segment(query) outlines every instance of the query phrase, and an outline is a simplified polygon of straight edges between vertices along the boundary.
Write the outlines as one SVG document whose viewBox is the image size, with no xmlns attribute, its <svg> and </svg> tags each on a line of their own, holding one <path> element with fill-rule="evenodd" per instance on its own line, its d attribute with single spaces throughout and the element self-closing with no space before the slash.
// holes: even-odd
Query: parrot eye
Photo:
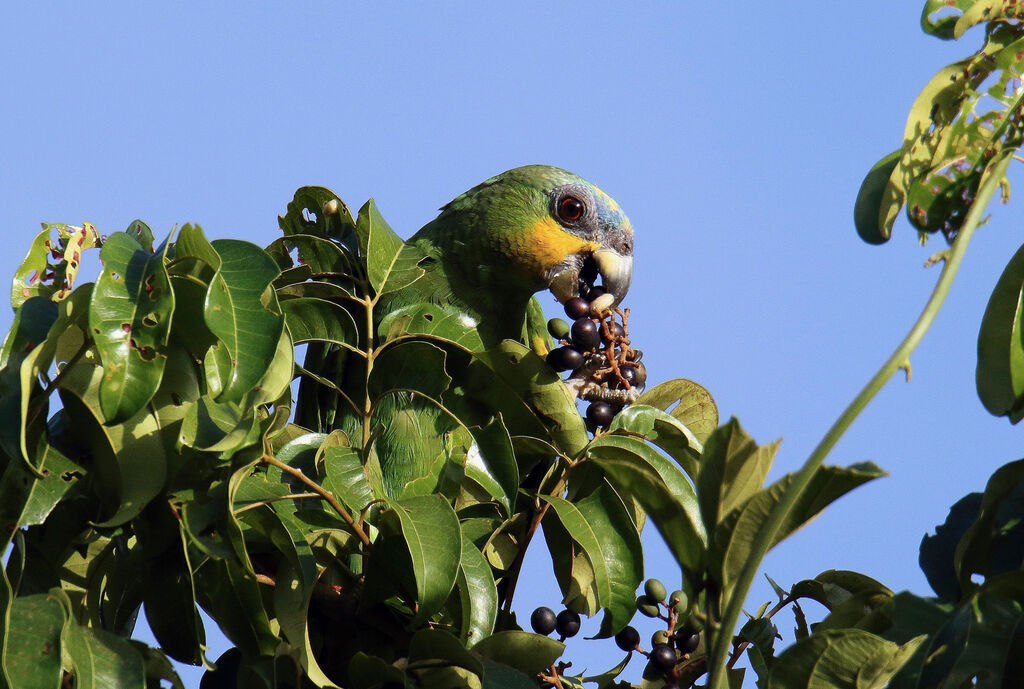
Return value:
<svg viewBox="0 0 1024 689">
<path fill-rule="evenodd" d="M 566 196 L 557 203 L 557 212 L 560 219 L 567 222 L 573 222 L 578 220 L 584 215 L 584 203 L 577 198 L 572 196 Z"/>
</svg>

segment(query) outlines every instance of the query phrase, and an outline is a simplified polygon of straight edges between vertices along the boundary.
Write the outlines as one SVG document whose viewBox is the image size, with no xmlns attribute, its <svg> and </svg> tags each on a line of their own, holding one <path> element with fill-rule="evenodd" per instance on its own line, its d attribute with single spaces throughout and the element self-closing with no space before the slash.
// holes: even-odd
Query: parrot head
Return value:
<svg viewBox="0 0 1024 689">
<path fill-rule="evenodd" d="M 478 275 L 481 288 L 499 277 L 508 289 L 518 289 L 531 294 L 548 288 L 561 303 L 580 294 L 581 290 L 602 280 L 604 289 L 620 302 L 630 287 L 633 264 L 633 232 L 630 222 L 614 200 L 597 187 L 577 175 L 551 166 L 531 165 L 513 169 L 495 176 L 464 193 L 442 208 L 438 221 L 445 225 L 457 225 L 470 235 L 462 237 L 462 242 L 484 248 L 476 258 L 474 269 L 488 275 Z"/>
</svg>

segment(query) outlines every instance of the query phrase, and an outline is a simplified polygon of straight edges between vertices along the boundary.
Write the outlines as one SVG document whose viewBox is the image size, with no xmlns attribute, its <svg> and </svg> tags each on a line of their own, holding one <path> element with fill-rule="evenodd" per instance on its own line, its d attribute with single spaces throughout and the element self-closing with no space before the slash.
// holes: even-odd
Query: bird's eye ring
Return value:
<svg viewBox="0 0 1024 689">
<path fill-rule="evenodd" d="M 567 222 L 573 222 L 578 220 L 584 215 L 584 205 L 581 200 L 573 196 L 567 196 L 558 201 L 557 208 L 557 212 L 560 219 Z"/>
</svg>

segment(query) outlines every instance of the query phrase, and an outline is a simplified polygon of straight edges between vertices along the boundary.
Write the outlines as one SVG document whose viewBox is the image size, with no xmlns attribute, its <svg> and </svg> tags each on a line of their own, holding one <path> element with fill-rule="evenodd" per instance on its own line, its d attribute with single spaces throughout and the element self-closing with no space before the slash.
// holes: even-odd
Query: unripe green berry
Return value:
<svg viewBox="0 0 1024 689">
<path fill-rule="evenodd" d="M 652 635 L 651 640 L 651 645 L 654 646 L 661 644 L 669 644 L 669 638 L 667 632 L 664 630 L 658 630 Z"/>
<path fill-rule="evenodd" d="M 552 318 L 547 325 L 549 333 L 556 339 L 568 338 L 570 331 L 570 326 L 568 322 L 560 318 Z"/>
<path fill-rule="evenodd" d="M 660 611 L 657 605 L 651 604 L 648 602 L 645 596 L 642 595 L 637 597 L 636 602 L 636 607 L 639 612 L 648 617 L 658 617 Z"/>
<path fill-rule="evenodd" d="M 644 587 L 645 596 L 650 604 L 656 604 L 664 600 L 667 592 L 663 583 L 659 579 L 651 578 L 645 582 Z"/>
<path fill-rule="evenodd" d="M 677 614 L 683 614 L 686 610 L 688 606 L 688 596 L 681 590 L 674 591 L 669 597 L 668 602 L 669 606 L 672 607 Z"/>
</svg>

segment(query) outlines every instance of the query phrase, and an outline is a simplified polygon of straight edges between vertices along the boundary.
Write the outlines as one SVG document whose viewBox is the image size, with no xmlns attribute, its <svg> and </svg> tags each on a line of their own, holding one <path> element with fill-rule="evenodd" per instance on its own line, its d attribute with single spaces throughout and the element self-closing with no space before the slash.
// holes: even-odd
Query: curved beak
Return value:
<svg viewBox="0 0 1024 689">
<path fill-rule="evenodd" d="M 613 305 L 617 305 L 625 296 L 631 284 L 633 268 L 633 257 L 631 253 L 623 253 L 613 248 L 603 247 L 590 252 L 583 252 L 572 255 L 549 272 L 548 287 L 557 299 L 563 303 L 569 299 L 580 295 L 581 287 L 597 285 L 599 276 L 604 289 L 614 297 Z"/>
</svg>

